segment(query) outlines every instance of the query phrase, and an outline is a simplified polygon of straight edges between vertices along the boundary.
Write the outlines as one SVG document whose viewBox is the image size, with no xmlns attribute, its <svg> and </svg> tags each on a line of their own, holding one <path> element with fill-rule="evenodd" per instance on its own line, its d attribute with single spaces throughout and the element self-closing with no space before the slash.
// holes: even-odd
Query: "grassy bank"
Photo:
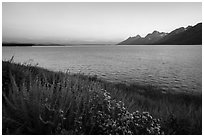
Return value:
<svg viewBox="0 0 204 137">
<path fill-rule="evenodd" d="M 54 72 L 41 68 L 27 64 L 27 65 L 13 63 L 12 61 L 2 61 L 2 73 L 3 85 L 2 89 L 3 97 L 2 109 L 3 117 L 3 134 L 202 134 L 202 99 L 201 95 L 193 95 L 185 93 L 176 93 L 178 94 L 169 93 L 163 94 L 158 87 L 138 85 L 134 85 L 116 84 L 104 81 L 92 76 L 86 76 L 82 74 L 74 74 L 58 72 Z"/>
</svg>

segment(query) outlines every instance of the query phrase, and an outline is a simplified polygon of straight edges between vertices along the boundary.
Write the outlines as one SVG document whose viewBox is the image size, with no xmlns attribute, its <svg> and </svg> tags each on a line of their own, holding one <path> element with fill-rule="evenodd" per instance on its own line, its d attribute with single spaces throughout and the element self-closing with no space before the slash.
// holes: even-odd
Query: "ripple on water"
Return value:
<svg viewBox="0 0 204 137">
<path fill-rule="evenodd" d="M 167 87 L 162 87 L 161 90 L 165 92 L 168 91 L 169 88 Z"/>
<path fill-rule="evenodd" d="M 106 77 L 106 74 L 101 74 L 102 77 Z"/>
<path fill-rule="evenodd" d="M 148 75 L 149 78 L 153 77 L 153 75 Z"/>
<path fill-rule="evenodd" d="M 175 82 L 177 83 L 181 81 L 177 78 L 175 78 L 174 81 Z"/>
<path fill-rule="evenodd" d="M 166 76 L 161 76 L 160 79 L 168 79 L 170 77 Z"/>
<path fill-rule="evenodd" d="M 174 88 L 181 89 L 181 86 L 179 84 L 175 84 L 174 87 Z"/>
<path fill-rule="evenodd" d="M 185 84 L 182 84 L 181 87 L 185 88 L 189 87 Z"/>
<path fill-rule="evenodd" d="M 181 90 L 181 89 L 177 87 L 172 87 L 171 89 L 176 92 L 182 91 Z"/>
</svg>

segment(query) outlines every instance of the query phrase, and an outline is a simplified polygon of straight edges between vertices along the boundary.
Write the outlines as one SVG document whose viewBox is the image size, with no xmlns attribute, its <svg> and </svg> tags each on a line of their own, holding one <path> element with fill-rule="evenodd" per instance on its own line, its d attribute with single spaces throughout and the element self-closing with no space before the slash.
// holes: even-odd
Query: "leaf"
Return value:
<svg viewBox="0 0 204 137">
<path fill-rule="evenodd" d="M 5 93 L 2 92 L 2 94 L 6 102 L 9 106 L 10 107 L 14 110 L 17 110 L 16 106 L 12 103 L 11 103 L 7 97 L 6 97 Z"/>
</svg>

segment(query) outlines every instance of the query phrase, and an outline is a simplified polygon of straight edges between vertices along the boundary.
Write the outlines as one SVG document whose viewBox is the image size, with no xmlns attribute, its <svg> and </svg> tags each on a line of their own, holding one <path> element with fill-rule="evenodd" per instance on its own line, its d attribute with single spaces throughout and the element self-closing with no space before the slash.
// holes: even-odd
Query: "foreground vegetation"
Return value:
<svg viewBox="0 0 204 137">
<path fill-rule="evenodd" d="M 163 94 L 158 87 L 135 85 L 116 84 L 100 80 L 95 76 L 86 76 L 82 74 L 74 74 L 58 72 L 54 72 L 28 64 L 16 64 L 11 60 L 2 62 L 2 74 L 3 84 L 2 91 L 3 97 L 2 108 L 3 134 L 202 134 L 202 99 L 201 94 L 195 95 L 184 93 L 177 93 L 177 94 L 169 92 Z"/>
</svg>

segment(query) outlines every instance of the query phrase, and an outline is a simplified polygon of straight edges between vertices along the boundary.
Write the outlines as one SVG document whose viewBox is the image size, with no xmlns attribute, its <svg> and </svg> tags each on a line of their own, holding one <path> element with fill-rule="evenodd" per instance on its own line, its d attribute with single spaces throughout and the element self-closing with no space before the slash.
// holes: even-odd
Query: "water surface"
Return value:
<svg viewBox="0 0 204 137">
<path fill-rule="evenodd" d="M 164 45 L 158 46 L 119 46 L 114 45 L 110 46 L 80 46 L 58 47 L 2 47 L 2 56 L 3 60 L 9 60 L 14 54 L 14 61 L 23 63 L 24 62 L 35 64 L 38 63 L 42 67 L 57 71 L 66 71 L 68 68 L 72 73 L 79 72 L 94 75 L 98 75 L 99 77 L 109 81 L 118 82 L 123 82 L 145 84 L 150 84 L 154 85 L 159 86 L 165 91 L 169 90 L 173 90 L 179 92 L 201 92 L 202 88 L 202 47 L 193 45 L 191 46 L 187 45 L 182 46 L 180 45 L 168 46 Z"/>
</svg>

